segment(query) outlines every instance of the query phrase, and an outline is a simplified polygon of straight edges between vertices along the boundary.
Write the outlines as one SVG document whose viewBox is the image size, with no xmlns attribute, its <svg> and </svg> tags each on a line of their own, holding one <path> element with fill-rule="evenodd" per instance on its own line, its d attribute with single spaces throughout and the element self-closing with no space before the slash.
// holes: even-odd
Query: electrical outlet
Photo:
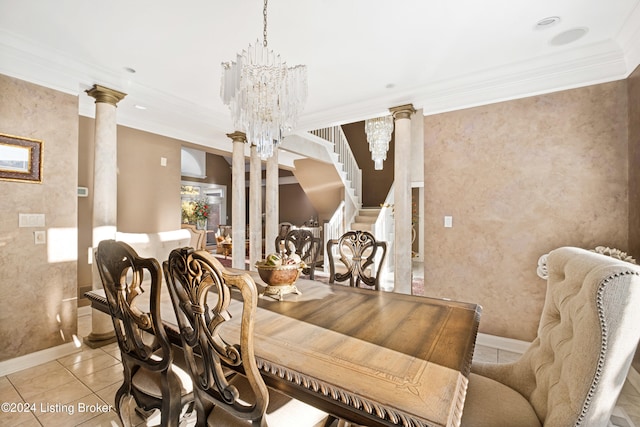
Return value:
<svg viewBox="0 0 640 427">
<path fill-rule="evenodd" d="M 46 232 L 41 230 L 42 231 L 34 231 L 34 244 L 38 245 L 41 244 L 46 244 Z"/>
</svg>

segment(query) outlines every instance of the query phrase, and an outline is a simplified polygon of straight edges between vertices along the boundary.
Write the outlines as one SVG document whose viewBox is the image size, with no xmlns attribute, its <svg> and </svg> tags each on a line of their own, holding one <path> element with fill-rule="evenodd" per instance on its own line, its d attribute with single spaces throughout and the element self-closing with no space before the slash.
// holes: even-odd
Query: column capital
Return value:
<svg viewBox="0 0 640 427">
<path fill-rule="evenodd" d="M 389 109 L 395 120 L 402 119 L 406 119 L 410 118 L 412 114 L 416 111 L 412 104 L 400 105 L 402 106 L 393 107 Z"/>
<path fill-rule="evenodd" d="M 116 106 L 119 101 L 123 99 L 126 95 L 125 93 L 114 90 L 100 85 L 94 84 L 91 89 L 86 90 L 86 92 L 89 96 L 94 97 L 97 103 L 107 103 Z"/>
<path fill-rule="evenodd" d="M 234 142 L 240 142 L 245 143 L 247 142 L 246 135 L 244 132 L 237 131 L 232 133 L 226 134 L 226 136 L 230 138 Z"/>
</svg>

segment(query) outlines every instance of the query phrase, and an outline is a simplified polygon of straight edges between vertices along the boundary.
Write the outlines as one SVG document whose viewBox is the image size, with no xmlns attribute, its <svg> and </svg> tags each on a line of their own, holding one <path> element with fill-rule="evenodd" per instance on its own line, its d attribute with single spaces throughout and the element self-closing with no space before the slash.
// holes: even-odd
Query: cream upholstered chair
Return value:
<svg viewBox="0 0 640 427">
<path fill-rule="evenodd" d="M 518 361 L 506 364 L 473 363 L 461 425 L 468 427 L 526 427 L 531 426 L 562 427 L 571 426 L 606 427 L 627 374 L 640 336 L 640 268 L 633 264 L 579 248 L 563 247 L 550 252 L 547 259 L 548 276 L 546 297 L 536 338 Z"/>
<path fill-rule="evenodd" d="M 327 414 L 317 409 L 268 388 L 261 376 L 254 353 L 253 334 L 258 295 L 257 286 L 248 273 L 233 273 L 226 270 L 218 260 L 206 251 L 194 251 L 191 247 L 173 250 L 163 267 L 180 332 L 185 357 L 193 382 L 198 426 L 268 426 L 312 426 L 323 425 L 327 420 Z M 232 319 L 232 313 L 236 313 L 239 322 L 229 329 L 227 322 Z M 241 370 L 243 375 L 228 376 L 229 368 Z M 235 306 L 231 307 L 232 294 L 240 299 Z"/>
<path fill-rule="evenodd" d="M 130 425 L 130 417 L 123 405 L 126 398 L 132 397 L 142 412 L 160 408 L 161 414 L 161 426 L 178 426 L 181 421 L 181 412 L 191 409 L 193 402 L 192 383 L 189 374 L 174 363 L 171 346 L 160 318 L 160 302 L 162 275 L 158 262 L 152 258 L 140 258 L 128 244 L 111 240 L 106 240 L 99 243 L 96 255 L 96 262 L 104 289 L 120 350 L 124 380 L 115 397 L 115 408 L 124 427 Z M 145 292 L 145 288 L 149 288 L 150 294 L 148 302 L 138 301 Z M 148 309 L 140 308 L 148 304 Z"/>
<path fill-rule="evenodd" d="M 206 231 L 197 229 L 195 225 L 189 224 L 182 224 L 180 228 L 188 229 L 191 234 L 191 238 L 189 246 L 197 250 L 206 250 Z"/>
</svg>

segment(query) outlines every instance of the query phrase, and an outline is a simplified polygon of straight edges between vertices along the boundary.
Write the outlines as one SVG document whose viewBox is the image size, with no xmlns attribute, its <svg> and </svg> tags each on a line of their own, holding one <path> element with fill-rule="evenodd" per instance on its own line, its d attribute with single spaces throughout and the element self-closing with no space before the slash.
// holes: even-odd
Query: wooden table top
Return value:
<svg viewBox="0 0 640 427">
<path fill-rule="evenodd" d="M 373 291 L 300 279 L 295 283 L 303 295 L 287 294 L 281 302 L 267 296 L 260 296 L 255 325 L 255 355 L 267 384 L 339 417 L 368 426 L 456 426 L 460 424 L 481 309 L 479 305 L 414 296 Z M 162 316 L 173 339 L 178 339 L 172 307 L 166 287 L 163 291 Z M 102 311 L 107 310 L 102 290 L 86 293 L 94 307 Z M 241 318 L 234 310 L 242 307 L 231 305 L 232 319 L 224 333 L 235 334 L 239 325 L 232 320 Z M 263 284 L 256 272 L 251 272 L 260 289 Z"/>
</svg>

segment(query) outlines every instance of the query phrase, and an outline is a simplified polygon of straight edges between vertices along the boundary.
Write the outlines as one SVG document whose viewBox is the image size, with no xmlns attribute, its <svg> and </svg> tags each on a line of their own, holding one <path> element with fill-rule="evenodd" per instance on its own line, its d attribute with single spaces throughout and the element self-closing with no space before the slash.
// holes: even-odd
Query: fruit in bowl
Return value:
<svg viewBox="0 0 640 427">
<path fill-rule="evenodd" d="M 272 266 L 270 267 L 278 266 L 282 265 L 283 260 L 281 256 L 279 254 L 273 253 L 268 255 L 267 256 L 264 261 L 259 261 L 260 264 L 264 266 Z"/>
</svg>

